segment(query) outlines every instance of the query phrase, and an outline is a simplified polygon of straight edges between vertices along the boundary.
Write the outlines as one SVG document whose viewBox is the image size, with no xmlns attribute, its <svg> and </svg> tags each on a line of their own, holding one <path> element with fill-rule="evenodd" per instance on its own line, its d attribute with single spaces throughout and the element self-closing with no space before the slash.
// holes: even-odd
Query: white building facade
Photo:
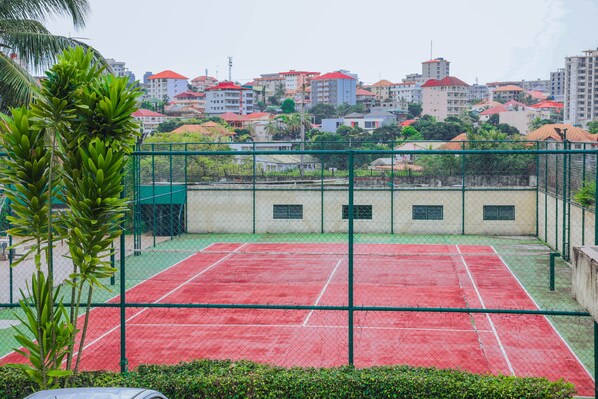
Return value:
<svg viewBox="0 0 598 399">
<path fill-rule="evenodd" d="M 178 94 L 188 90 L 187 83 L 188 78 L 170 70 L 166 70 L 157 74 L 153 75 L 148 78 L 148 94 L 149 98 L 153 98 L 161 100 L 166 96 L 169 99 L 173 99 Z"/>
<path fill-rule="evenodd" d="M 567 124 L 586 126 L 588 122 L 598 120 L 598 83 L 598 49 L 585 51 L 583 56 L 566 57 L 565 62 L 564 111 L 564 123 Z"/>
<path fill-rule="evenodd" d="M 216 115 L 229 112 L 241 115 L 249 114 L 253 112 L 253 91 L 236 85 L 232 82 L 224 81 L 213 87 L 206 89 L 206 106 L 205 113 L 209 115 Z"/>
</svg>

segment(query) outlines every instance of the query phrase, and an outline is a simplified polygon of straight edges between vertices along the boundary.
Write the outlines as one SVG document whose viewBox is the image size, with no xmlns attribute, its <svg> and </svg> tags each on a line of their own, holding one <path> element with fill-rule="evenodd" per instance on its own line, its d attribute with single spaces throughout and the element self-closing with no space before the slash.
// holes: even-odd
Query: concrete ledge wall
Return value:
<svg viewBox="0 0 598 399">
<path fill-rule="evenodd" d="M 463 219 L 465 223 L 464 234 L 513 235 L 534 235 L 536 231 L 536 190 L 498 190 L 494 189 L 465 191 L 463 204 L 463 192 L 459 190 L 415 190 L 397 190 L 392 193 L 388 190 L 359 190 L 354 192 L 354 205 L 372 205 L 372 220 L 355 220 L 354 227 L 356 233 L 391 233 L 416 234 L 462 234 Z M 325 190 L 323 194 L 320 190 L 273 190 L 255 192 L 255 233 L 343 233 L 347 231 L 348 222 L 342 218 L 342 206 L 348 204 L 348 192 L 344 190 Z M 250 190 L 203 189 L 191 187 L 188 192 L 187 205 L 187 232 L 192 233 L 249 233 L 253 232 L 254 193 Z M 515 205 L 515 220 L 499 221 L 483 220 L 483 205 Z M 412 220 L 412 205 L 443 205 L 443 220 Z M 303 205 L 303 220 L 282 220 L 273 218 L 273 208 L 274 204 Z"/>
<path fill-rule="evenodd" d="M 588 310 L 595 320 L 598 320 L 598 247 L 573 247 L 574 258 L 572 274 L 572 292 L 573 296 L 580 304 Z"/>
</svg>

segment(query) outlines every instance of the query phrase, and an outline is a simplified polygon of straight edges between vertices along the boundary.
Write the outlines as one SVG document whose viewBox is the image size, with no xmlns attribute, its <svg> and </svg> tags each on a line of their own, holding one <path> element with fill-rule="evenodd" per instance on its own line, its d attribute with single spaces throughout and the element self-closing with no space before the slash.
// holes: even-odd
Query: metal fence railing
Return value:
<svg viewBox="0 0 598 399">
<path fill-rule="evenodd" d="M 82 368 L 124 370 L 142 363 L 176 363 L 197 358 L 247 359 L 287 366 L 329 366 L 352 364 L 359 367 L 390 364 L 460 368 L 478 372 L 572 380 L 581 395 L 594 396 L 596 322 L 571 296 L 571 270 L 567 263 L 573 246 L 596 243 L 594 203 L 579 193 L 596 179 L 596 149 L 590 144 L 533 143 L 513 144 L 461 143 L 455 148 L 431 150 L 363 150 L 322 148 L 232 151 L 227 144 L 145 144 L 132 155 L 124 191 L 131 199 L 125 230 L 112 261 L 119 272 L 105 283 L 112 290 L 95 292 L 89 336 L 82 360 Z M 0 354 L 1 362 L 15 361 L 10 325 L 18 323 L 12 312 L 31 270 L 26 261 L 13 269 L 1 267 Z M 68 275 L 70 265 L 60 242 L 56 244 L 56 280 Z M 11 255 L 19 256 L 18 244 Z"/>
</svg>

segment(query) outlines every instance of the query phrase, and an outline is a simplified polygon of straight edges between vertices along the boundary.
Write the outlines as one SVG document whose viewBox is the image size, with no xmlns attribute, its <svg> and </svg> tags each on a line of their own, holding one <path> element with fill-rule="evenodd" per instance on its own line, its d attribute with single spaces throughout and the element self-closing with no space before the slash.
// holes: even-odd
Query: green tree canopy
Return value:
<svg viewBox="0 0 598 399">
<path fill-rule="evenodd" d="M 283 101 L 281 105 L 281 109 L 284 114 L 290 114 L 295 112 L 295 103 L 293 99 L 289 98 L 288 98 Z"/>
</svg>

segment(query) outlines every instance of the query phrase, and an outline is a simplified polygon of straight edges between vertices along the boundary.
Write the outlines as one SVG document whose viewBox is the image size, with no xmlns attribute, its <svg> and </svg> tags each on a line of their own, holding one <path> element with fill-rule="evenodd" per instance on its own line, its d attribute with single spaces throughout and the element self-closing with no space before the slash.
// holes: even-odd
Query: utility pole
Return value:
<svg viewBox="0 0 598 399">
<path fill-rule="evenodd" d="M 229 73 L 228 80 L 232 82 L 232 62 L 233 58 L 232 56 L 228 56 L 228 61 Z"/>
</svg>

